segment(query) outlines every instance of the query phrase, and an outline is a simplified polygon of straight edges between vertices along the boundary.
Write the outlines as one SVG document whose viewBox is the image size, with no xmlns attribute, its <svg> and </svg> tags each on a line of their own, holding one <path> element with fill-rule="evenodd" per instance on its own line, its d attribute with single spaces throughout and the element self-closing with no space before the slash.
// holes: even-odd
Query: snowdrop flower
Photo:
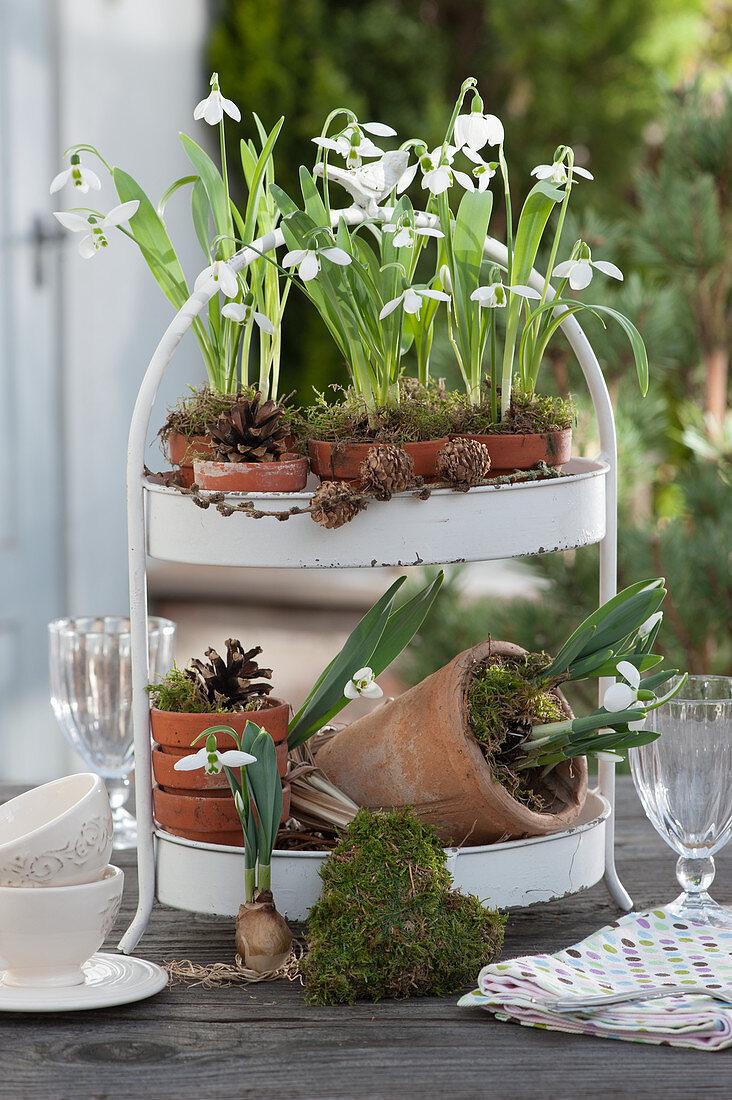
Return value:
<svg viewBox="0 0 732 1100">
<path fill-rule="evenodd" d="M 484 162 L 480 155 L 467 146 L 462 151 L 476 166 L 472 171 L 472 175 L 476 179 L 478 186 L 478 192 L 484 192 L 488 187 L 490 181 L 496 173 L 496 168 L 494 165 Z"/>
<path fill-rule="evenodd" d="M 194 283 L 194 291 L 199 291 L 210 288 L 211 283 L 223 292 L 226 297 L 233 298 L 237 296 L 240 288 L 236 273 L 231 270 L 226 261 L 218 260 L 200 272 Z"/>
<path fill-rule="evenodd" d="M 408 287 L 402 294 L 386 303 L 379 314 L 379 320 L 383 319 L 390 314 L 401 304 L 406 313 L 418 316 L 423 303 L 422 298 L 427 297 L 441 301 L 449 301 L 449 295 L 440 291 Z"/>
<path fill-rule="evenodd" d="M 574 290 L 580 290 L 586 288 L 592 280 L 593 274 L 593 268 L 613 278 L 623 281 L 623 275 L 618 267 L 607 261 L 592 261 L 589 246 L 582 244 L 579 258 L 572 260 L 564 261 L 554 267 L 552 273 L 553 277 L 568 278 L 570 287 Z"/>
<path fill-rule="evenodd" d="M 514 293 L 526 299 L 541 300 L 541 294 L 529 286 L 520 284 L 512 285 L 507 288 Z"/>
<path fill-rule="evenodd" d="M 425 152 L 419 157 L 418 161 L 407 169 L 400 178 L 397 188 L 397 193 L 402 193 L 412 182 L 419 167 L 422 173 L 422 188 L 428 190 L 434 195 L 444 193 L 457 180 L 467 191 L 475 191 L 474 183 L 467 174 L 453 169 L 451 166 L 457 151 L 456 147 L 446 145 L 437 147 L 429 153 Z"/>
<path fill-rule="evenodd" d="M 205 746 L 192 755 L 181 758 L 174 763 L 175 770 L 184 771 L 190 771 L 203 768 L 206 774 L 214 775 L 220 773 L 225 765 L 232 768 L 242 767 L 255 762 L 257 758 L 250 754 L 239 750 L 228 750 L 221 752 L 217 749 L 215 735 L 211 734 L 208 738 Z"/>
<path fill-rule="evenodd" d="M 321 148 L 338 153 L 345 159 L 347 168 L 356 168 L 361 166 L 364 157 L 379 157 L 384 155 L 384 151 L 375 144 L 365 134 L 370 133 L 376 136 L 395 136 L 396 132 L 392 127 L 379 123 L 352 123 L 334 138 L 320 137 L 312 139 L 315 144 Z"/>
<path fill-rule="evenodd" d="M 563 160 L 559 160 L 550 165 L 546 164 L 537 165 L 530 174 L 536 176 L 538 180 L 547 179 L 551 179 L 554 184 L 565 184 L 568 180 L 568 173 L 567 168 Z M 572 176 L 579 175 L 591 180 L 594 179 L 593 175 L 585 169 L 576 165 L 572 165 Z"/>
<path fill-rule="evenodd" d="M 346 698 L 355 699 L 362 696 L 366 698 L 382 698 L 383 692 L 379 685 L 375 681 L 373 672 L 370 667 L 365 667 L 358 670 L 349 681 L 345 684 L 343 693 Z"/>
<path fill-rule="evenodd" d="M 628 661 L 621 661 L 616 665 L 616 670 L 626 682 L 617 682 L 611 685 L 606 691 L 603 698 L 603 707 L 609 712 L 618 712 L 642 705 L 638 700 L 638 691 L 640 684 L 640 671 Z M 629 728 L 635 730 L 643 729 L 645 722 L 645 718 L 628 723 Z"/>
<path fill-rule="evenodd" d="M 90 189 L 101 190 L 101 183 L 97 175 L 91 170 L 82 166 L 78 152 L 71 155 L 69 168 L 60 172 L 53 180 L 48 193 L 53 194 L 58 191 L 71 180 L 75 186 L 82 194 L 86 194 Z"/>
<path fill-rule="evenodd" d="M 120 204 L 112 209 L 104 218 L 93 214 L 83 215 L 71 212 L 54 212 L 54 215 L 61 225 L 73 232 L 85 231 L 86 235 L 79 241 L 79 253 L 84 259 L 92 258 L 97 251 L 108 246 L 108 242 L 104 231 L 109 228 L 118 226 L 129 219 L 136 213 L 139 206 L 139 200 L 134 200 Z"/>
<path fill-rule="evenodd" d="M 338 247 L 317 247 L 319 248 L 299 249 L 288 252 L 283 258 L 282 262 L 283 268 L 297 266 L 299 276 L 304 283 L 317 276 L 321 268 L 321 256 L 340 266 L 348 266 L 352 261 L 352 257 L 344 250 Z"/>
<path fill-rule="evenodd" d="M 224 305 L 221 310 L 221 315 L 239 324 L 248 325 L 253 322 L 263 331 L 272 336 L 275 332 L 275 327 L 269 318 L 265 315 L 254 310 L 251 305 L 242 303 L 230 303 Z"/>
<path fill-rule="evenodd" d="M 199 102 L 194 111 L 194 119 L 198 120 L 202 118 L 210 125 L 214 126 L 220 123 L 225 113 L 236 121 L 241 121 L 241 112 L 234 102 L 223 97 L 219 89 L 218 74 L 213 72 L 210 83 L 212 89 L 207 98 Z"/>
<path fill-rule="evenodd" d="M 443 238 L 444 234 L 438 230 L 430 228 L 425 228 L 413 227 L 406 221 L 400 218 L 396 223 L 389 223 L 382 225 L 382 232 L 390 234 L 394 233 L 393 242 L 395 248 L 408 247 L 413 247 L 415 242 L 415 236 L 439 238 Z"/>
<path fill-rule="evenodd" d="M 472 301 L 477 301 L 481 308 L 501 308 L 507 305 L 507 298 L 506 289 L 501 282 L 495 282 L 483 287 L 479 287 L 471 293 L 470 297 Z"/>
<path fill-rule="evenodd" d="M 491 146 L 500 145 L 504 139 L 504 128 L 499 118 L 491 114 L 484 114 L 481 109 L 473 110 L 469 113 L 460 115 L 456 118 L 453 134 L 454 142 L 465 151 L 466 147 L 474 151 L 481 150 L 487 143 Z M 479 97 L 476 102 L 482 107 Z"/>
</svg>

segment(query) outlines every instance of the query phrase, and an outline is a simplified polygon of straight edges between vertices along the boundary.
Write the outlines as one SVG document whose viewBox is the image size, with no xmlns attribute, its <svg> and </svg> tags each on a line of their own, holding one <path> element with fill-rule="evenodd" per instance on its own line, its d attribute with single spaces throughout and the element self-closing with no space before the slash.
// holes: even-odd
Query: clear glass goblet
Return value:
<svg viewBox="0 0 732 1100">
<path fill-rule="evenodd" d="M 130 789 L 129 775 L 133 765 L 134 749 L 131 713 L 132 683 L 130 623 L 129 617 L 106 616 L 58 619 L 49 624 L 51 704 L 63 733 L 91 770 L 103 777 L 109 795 L 114 825 L 114 847 L 119 849 L 133 848 L 137 841 L 136 820 L 126 807 Z M 149 678 L 152 682 L 171 668 L 174 657 L 176 623 L 162 618 L 149 618 L 148 623 Z"/>
<path fill-rule="evenodd" d="M 634 782 L 645 812 L 658 833 L 679 855 L 675 873 L 684 892 L 664 908 L 675 916 L 696 923 L 732 930 L 732 912 L 713 901 L 708 891 L 715 874 L 714 856 L 732 837 L 732 678 L 698 675 L 689 677 L 678 695 L 649 715 L 647 726 L 661 735 L 655 742 L 629 751 L 629 761 Z"/>
</svg>

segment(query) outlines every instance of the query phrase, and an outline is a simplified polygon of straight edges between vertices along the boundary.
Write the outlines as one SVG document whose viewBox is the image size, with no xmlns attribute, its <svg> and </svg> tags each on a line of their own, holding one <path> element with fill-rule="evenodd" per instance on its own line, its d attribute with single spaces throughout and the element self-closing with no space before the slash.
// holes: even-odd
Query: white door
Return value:
<svg viewBox="0 0 732 1100">
<path fill-rule="evenodd" d="M 64 482 L 60 457 L 63 445 L 61 329 L 58 305 L 59 250 L 53 225 L 49 223 L 50 200 L 48 189 L 56 143 L 56 87 L 53 20 L 46 0 L 0 0 L 0 778 L 18 780 L 61 773 L 67 756 L 48 702 L 46 623 L 63 609 L 65 558 L 62 522 Z"/>
<path fill-rule="evenodd" d="M 177 136 L 180 129 L 203 141 L 202 125 L 192 120 L 194 105 L 208 91 L 201 60 L 206 33 L 207 0 L 20 0 L 0 0 L 0 779 L 36 783 L 79 768 L 80 763 L 67 747 L 48 704 L 46 623 L 57 615 L 124 614 L 128 605 L 124 470 L 128 427 L 136 392 L 148 361 L 172 313 L 132 244 L 119 236 L 106 254 L 84 262 L 77 253 L 78 238 L 60 229 L 51 212 L 85 204 L 69 187 L 50 197 L 49 183 L 62 167 L 61 154 L 70 143 L 89 141 L 138 178 L 155 202 L 170 181 L 190 170 Z M 175 377 L 167 380 L 152 431 L 162 422 L 165 403 L 200 381 L 202 370 L 193 341 L 177 355 Z M 186 197 L 171 205 L 170 229 L 191 278 L 203 266 L 192 235 Z M 118 202 L 107 178 L 102 192 L 88 197 L 104 211 Z M 150 451 L 150 466 L 161 461 Z"/>
</svg>

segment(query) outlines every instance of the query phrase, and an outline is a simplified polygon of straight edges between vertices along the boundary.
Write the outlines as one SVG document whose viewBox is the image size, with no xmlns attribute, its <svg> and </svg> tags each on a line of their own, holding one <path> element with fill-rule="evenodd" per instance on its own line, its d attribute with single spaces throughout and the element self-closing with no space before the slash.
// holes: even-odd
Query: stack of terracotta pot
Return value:
<svg viewBox="0 0 732 1100">
<path fill-rule="evenodd" d="M 212 726 L 228 725 L 241 735 L 247 722 L 253 721 L 271 735 L 276 745 L 279 774 L 283 781 L 283 822 L 289 815 L 291 785 L 285 780 L 288 757 L 287 737 L 290 711 L 289 704 L 277 698 L 267 698 L 261 710 L 224 713 L 180 713 L 151 709 L 151 729 L 154 746 L 152 755 L 154 779 L 157 785 L 153 792 L 154 813 L 158 825 L 166 832 L 198 842 L 236 846 L 242 846 L 242 829 L 225 773 L 206 775 L 202 770 L 175 771 L 176 760 L 202 748 L 203 740 L 193 743 L 197 736 Z M 223 751 L 237 747 L 230 734 L 220 732 L 215 735 L 218 750 Z"/>
</svg>

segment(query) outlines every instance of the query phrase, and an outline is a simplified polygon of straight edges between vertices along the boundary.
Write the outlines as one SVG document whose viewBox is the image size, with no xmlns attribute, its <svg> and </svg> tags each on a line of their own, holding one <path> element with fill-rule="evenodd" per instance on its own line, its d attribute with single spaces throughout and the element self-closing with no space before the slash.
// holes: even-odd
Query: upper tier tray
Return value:
<svg viewBox="0 0 732 1100">
<path fill-rule="evenodd" d="M 493 560 L 569 549 L 603 540 L 606 531 L 605 480 L 609 467 L 604 461 L 575 458 L 568 463 L 562 478 L 478 487 L 467 493 L 436 489 L 426 501 L 406 492 L 386 502 L 370 501 L 367 510 L 339 529 L 327 530 L 312 521 L 308 514 L 291 516 L 285 523 L 266 517 L 256 520 L 244 515 L 223 516 L 213 507 L 203 510 L 178 491 L 145 480 L 147 551 L 154 558 L 190 564 L 314 568 L 398 566 Z M 310 493 L 289 494 L 229 494 L 228 501 L 252 500 L 260 509 L 283 510 L 307 504 Z"/>
</svg>

